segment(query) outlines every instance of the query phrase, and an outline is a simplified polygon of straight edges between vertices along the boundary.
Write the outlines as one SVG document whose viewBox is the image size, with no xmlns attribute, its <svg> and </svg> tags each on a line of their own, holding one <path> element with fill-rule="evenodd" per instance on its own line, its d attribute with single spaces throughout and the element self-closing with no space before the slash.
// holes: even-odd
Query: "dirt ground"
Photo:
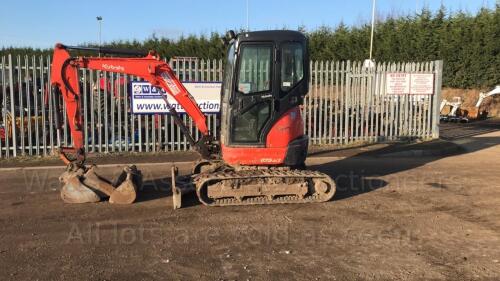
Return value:
<svg viewBox="0 0 500 281">
<path fill-rule="evenodd" d="M 279 205 L 210 208 L 199 204 L 193 196 L 189 197 L 185 208 L 173 211 L 169 188 L 169 164 L 138 164 L 147 178 L 137 203 L 126 206 L 112 205 L 106 202 L 78 205 L 64 204 L 59 197 L 57 177 L 62 171 L 60 167 L 0 168 L 0 280 L 500 280 L 500 138 L 500 127 L 485 134 L 454 139 L 464 150 L 450 155 L 427 157 L 384 157 L 379 147 L 358 149 L 356 153 L 340 155 L 319 153 L 308 158 L 308 168 L 331 174 L 337 184 L 337 193 L 331 202 L 315 204 Z M 120 169 L 108 164 L 100 172 L 110 177 Z M 188 172 L 190 164 L 184 161 L 179 166 L 182 173 Z"/>
</svg>

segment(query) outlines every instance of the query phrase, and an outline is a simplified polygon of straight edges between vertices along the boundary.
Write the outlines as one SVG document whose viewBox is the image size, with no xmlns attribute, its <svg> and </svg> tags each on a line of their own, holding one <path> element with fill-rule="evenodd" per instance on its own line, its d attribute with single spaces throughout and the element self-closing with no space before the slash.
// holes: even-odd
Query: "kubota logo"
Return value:
<svg viewBox="0 0 500 281">
<path fill-rule="evenodd" d="M 120 71 L 124 72 L 125 70 L 125 68 L 123 66 L 117 65 L 118 66 L 106 64 L 102 64 L 102 68 L 106 69 L 107 70 Z"/>
<path fill-rule="evenodd" d="M 167 72 L 162 72 L 161 75 L 167 85 L 169 89 L 172 94 L 173 95 L 177 95 L 180 91 L 179 87 L 176 85 L 172 78 Z"/>
</svg>

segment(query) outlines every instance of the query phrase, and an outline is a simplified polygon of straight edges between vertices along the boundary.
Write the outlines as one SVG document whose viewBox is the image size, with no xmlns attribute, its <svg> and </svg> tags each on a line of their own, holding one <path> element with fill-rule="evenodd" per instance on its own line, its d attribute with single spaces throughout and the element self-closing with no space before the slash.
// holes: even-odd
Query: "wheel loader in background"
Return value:
<svg viewBox="0 0 500 281">
<path fill-rule="evenodd" d="M 190 175 L 178 176 L 176 167 L 172 167 L 172 190 L 175 208 L 181 207 L 183 194 L 194 190 L 202 204 L 213 206 L 259 204 L 321 202 L 331 200 L 336 190 L 334 181 L 327 174 L 304 169 L 308 146 L 308 138 L 305 134 L 300 108 L 309 86 L 309 56 L 306 36 L 299 32 L 282 30 L 247 32 L 236 34 L 231 30 L 224 40 L 228 48 L 221 93 L 221 131 L 219 140 L 215 140 L 207 128 L 206 117 L 167 63 L 163 62 L 155 52 L 144 53 L 133 51 L 98 48 L 72 47 L 57 44 L 54 51 L 51 73 L 51 85 L 54 95 L 55 111 L 59 113 L 58 96 L 62 95 L 66 107 L 73 143 L 73 147 L 60 147 L 60 156 L 67 165 L 67 171 L 59 178 L 63 184 L 61 195 L 65 202 L 73 203 L 96 202 L 105 197 L 112 203 L 132 203 L 140 186 L 142 176 L 135 166 L 126 167 L 117 180 L 111 182 L 98 175 L 94 166 L 85 166 L 85 157 L 81 108 L 81 96 L 78 80 L 78 68 L 84 68 L 133 75 L 144 79 L 156 87 L 162 88 L 179 103 L 193 120 L 202 137 L 196 141 L 164 94 L 169 111 L 194 150 L 199 153 L 201 158 L 194 166 Z M 104 54 L 138 55 L 144 57 L 72 57 L 68 51 L 72 49 L 95 51 Z M 60 116 L 55 117 L 58 136 L 61 128 Z"/>
</svg>

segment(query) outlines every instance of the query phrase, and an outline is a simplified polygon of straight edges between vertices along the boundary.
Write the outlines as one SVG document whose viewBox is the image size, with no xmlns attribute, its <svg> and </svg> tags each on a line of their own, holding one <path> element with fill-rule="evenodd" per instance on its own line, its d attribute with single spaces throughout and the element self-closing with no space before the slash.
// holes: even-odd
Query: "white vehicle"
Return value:
<svg viewBox="0 0 500 281">
<path fill-rule="evenodd" d="M 476 103 L 476 107 L 479 108 L 485 98 L 498 94 L 500 94 L 500 85 L 497 85 L 494 89 L 487 93 L 483 93 L 483 92 L 480 93 L 478 102 Z"/>
<path fill-rule="evenodd" d="M 452 102 L 445 100 L 447 99 L 443 99 L 440 106 L 440 112 L 442 112 L 445 107 L 448 106 L 450 107 L 450 111 L 447 115 L 442 114 L 440 115 L 440 119 L 441 121 L 450 122 L 460 122 L 465 123 L 469 121 L 467 117 L 465 116 L 457 116 L 457 112 L 460 107 L 462 103 L 461 97 L 454 97 Z"/>
</svg>

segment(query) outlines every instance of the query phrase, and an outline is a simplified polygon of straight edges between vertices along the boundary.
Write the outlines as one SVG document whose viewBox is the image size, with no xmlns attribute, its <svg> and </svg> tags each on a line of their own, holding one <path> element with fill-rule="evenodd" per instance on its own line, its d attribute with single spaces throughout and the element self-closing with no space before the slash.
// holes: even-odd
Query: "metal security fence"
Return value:
<svg viewBox="0 0 500 281">
<path fill-rule="evenodd" d="M 377 63 L 374 68 L 363 67 L 361 62 L 315 61 L 310 64 L 311 80 L 310 91 L 305 100 L 304 106 L 305 130 L 313 144 L 329 144 L 346 145 L 356 142 L 372 142 L 389 141 L 405 139 L 430 139 L 439 137 L 438 125 L 439 121 L 439 105 L 441 93 L 442 69 L 442 61 L 436 61 L 420 63 Z M 433 81 L 434 95 L 401 94 L 391 95 L 386 92 L 386 77 L 387 73 L 403 73 L 434 74 Z"/>
<path fill-rule="evenodd" d="M 380 63 L 371 69 L 363 68 L 360 62 L 339 62 L 327 61 L 310 63 L 310 94 L 306 96 L 303 108 L 304 128 L 313 144 L 325 144 L 348 145 L 356 142 L 375 142 L 403 139 L 429 139 L 438 137 L 439 105 L 442 71 L 442 61 L 419 63 Z M 128 75 L 80 69 L 80 81 L 85 132 L 85 144 L 87 151 L 99 153 L 118 152 L 151 152 L 189 150 L 189 143 L 169 115 L 136 115 L 130 113 L 128 82 L 141 79 Z M 0 103 L 2 108 L 0 123 L 0 158 L 24 155 L 43 156 L 51 155 L 59 145 L 55 132 L 53 96 L 49 89 L 51 57 L 46 56 L 7 56 L 0 57 Z M 421 73 L 434 73 L 434 95 L 388 95 L 385 90 L 386 72 Z M 182 81 L 222 81 L 223 61 L 190 59 L 171 59 L 170 65 Z M 61 145 L 71 146 L 71 138 L 66 115 L 64 115 Z M 219 114 L 208 114 L 208 127 L 218 134 Z M 189 116 L 183 115 L 183 119 L 195 136 L 200 136 Z"/>
</svg>

